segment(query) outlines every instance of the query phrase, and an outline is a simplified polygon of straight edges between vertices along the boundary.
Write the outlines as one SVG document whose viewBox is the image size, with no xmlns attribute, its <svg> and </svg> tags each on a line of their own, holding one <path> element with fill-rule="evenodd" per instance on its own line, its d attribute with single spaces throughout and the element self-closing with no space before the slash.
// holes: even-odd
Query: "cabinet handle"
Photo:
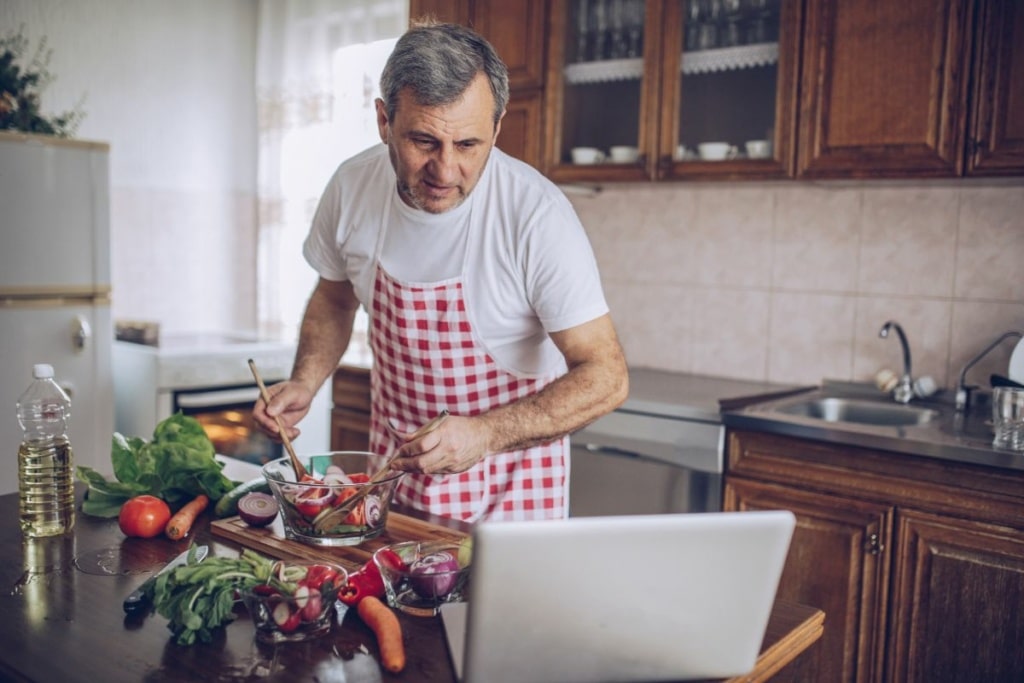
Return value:
<svg viewBox="0 0 1024 683">
<path fill-rule="evenodd" d="M 877 555 L 881 553 L 884 548 L 877 533 L 871 533 L 868 537 L 864 545 L 864 549 L 868 554 Z"/>
</svg>

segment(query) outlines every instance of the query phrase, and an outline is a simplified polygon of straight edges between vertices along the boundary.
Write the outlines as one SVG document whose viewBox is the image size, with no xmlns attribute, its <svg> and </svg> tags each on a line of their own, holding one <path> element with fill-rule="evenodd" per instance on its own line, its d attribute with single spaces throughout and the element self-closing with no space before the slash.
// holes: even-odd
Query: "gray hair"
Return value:
<svg viewBox="0 0 1024 683">
<path fill-rule="evenodd" d="M 380 91 L 389 120 L 394 120 L 400 91 L 409 88 L 418 104 L 429 107 L 452 104 L 464 93 L 478 73 L 483 72 L 488 79 L 495 102 L 494 120 L 495 126 L 504 112 L 509 98 L 508 69 L 488 41 L 471 29 L 454 24 L 438 23 L 424 23 L 413 26 L 399 39 L 383 70 L 380 82 Z"/>
</svg>

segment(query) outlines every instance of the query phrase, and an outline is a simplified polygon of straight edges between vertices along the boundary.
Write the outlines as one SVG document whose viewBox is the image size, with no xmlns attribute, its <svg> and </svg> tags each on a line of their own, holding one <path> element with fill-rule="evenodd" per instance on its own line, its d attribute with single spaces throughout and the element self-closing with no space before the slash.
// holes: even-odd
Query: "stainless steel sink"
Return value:
<svg viewBox="0 0 1024 683">
<path fill-rule="evenodd" d="M 776 407 L 774 411 L 786 414 L 813 418 L 829 422 L 846 422 L 882 426 L 907 426 L 925 424 L 940 416 L 936 410 L 907 405 L 866 400 L 841 398 L 815 398 Z"/>
</svg>

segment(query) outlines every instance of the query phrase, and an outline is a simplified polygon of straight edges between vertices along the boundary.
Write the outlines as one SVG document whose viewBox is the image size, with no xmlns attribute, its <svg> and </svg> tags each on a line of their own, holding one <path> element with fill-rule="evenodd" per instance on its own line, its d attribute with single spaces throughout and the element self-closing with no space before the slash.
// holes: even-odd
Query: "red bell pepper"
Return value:
<svg viewBox="0 0 1024 683">
<path fill-rule="evenodd" d="M 355 606 L 365 597 L 371 595 L 378 598 L 383 598 L 385 594 L 385 587 L 379 569 L 371 559 L 356 572 L 349 574 L 348 581 L 339 594 L 339 599 L 348 606 Z"/>
</svg>

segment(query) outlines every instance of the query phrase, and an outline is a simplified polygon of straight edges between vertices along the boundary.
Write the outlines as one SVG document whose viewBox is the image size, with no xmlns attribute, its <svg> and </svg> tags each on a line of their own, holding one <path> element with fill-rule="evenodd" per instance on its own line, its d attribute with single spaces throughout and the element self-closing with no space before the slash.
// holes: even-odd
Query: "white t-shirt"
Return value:
<svg viewBox="0 0 1024 683">
<path fill-rule="evenodd" d="M 442 214 L 432 214 L 409 207 L 398 196 L 395 177 L 386 146 L 380 143 L 341 164 L 324 190 L 302 253 L 321 277 L 334 281 L 350 280 L 361 303 L 372 314 L 371 298 L 377 257 L 389 275 L 406 282 L 431 283 L 463 276 L 468 317 L 480 343 L 505 370 L 525 376 L 564 371 L 564 360 L 546 333 L 564 330 L 590 321 L 608 312 L 594 255 L 582 225 L 564 194 L 533 168 L 494 148 L 479 182 L 463 205 Z"/>
</svg>

